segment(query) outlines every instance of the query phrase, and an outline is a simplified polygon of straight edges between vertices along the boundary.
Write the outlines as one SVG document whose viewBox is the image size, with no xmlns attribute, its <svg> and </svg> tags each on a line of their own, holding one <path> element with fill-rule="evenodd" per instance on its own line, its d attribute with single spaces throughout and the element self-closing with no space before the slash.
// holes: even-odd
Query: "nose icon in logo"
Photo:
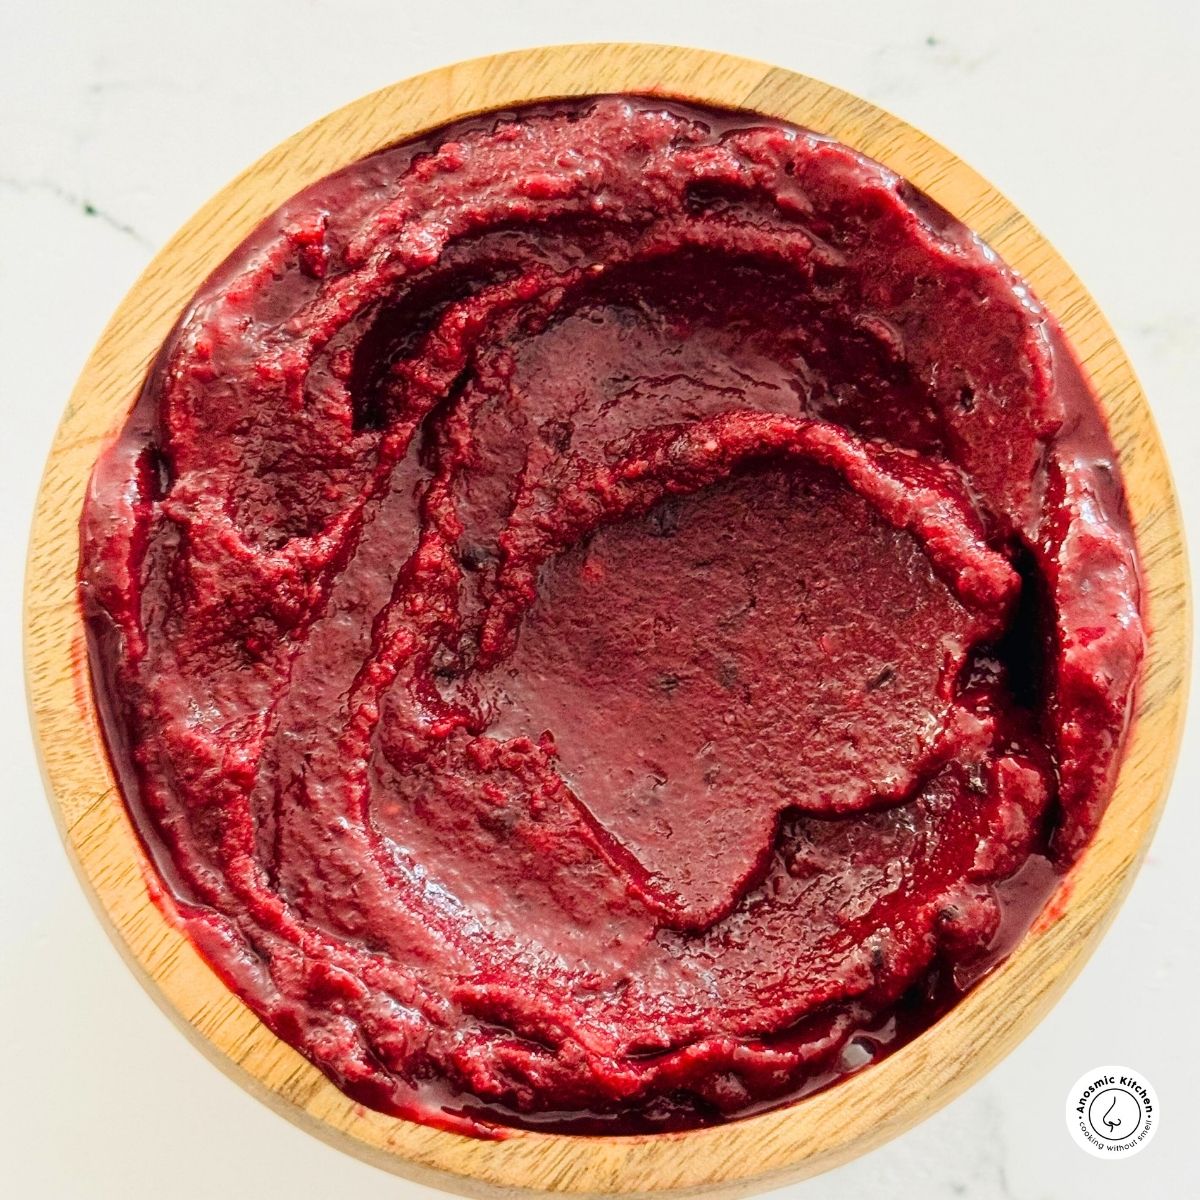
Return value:
<svg viewBox="0 0 1200 1200">
<path fill-rule="evenodd" d="M 1087 1120 L 1093 1131 L 1107 1141 L 1119 1141 L 1129 1135 L 1140 1122 L 1142 1111 L 1137 1098 L 1127 1089 L 1120 1087 L 1111 1087 L 1102 1090 L 1093 1097 L 1087 1109 Z"/>
</svg>

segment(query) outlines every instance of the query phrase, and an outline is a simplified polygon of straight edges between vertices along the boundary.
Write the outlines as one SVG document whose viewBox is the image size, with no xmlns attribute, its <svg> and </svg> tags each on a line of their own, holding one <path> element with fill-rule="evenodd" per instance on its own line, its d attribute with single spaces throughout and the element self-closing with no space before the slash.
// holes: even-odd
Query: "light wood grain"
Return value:
<svg viewBox="0 0 1200 1200">
<path fill-rule="evenodd" d="M 832 1167 L 896 1135 L 956 1096 L 1010 1051 L 1057 999 L 1091 952 L 1123 897 L 1155 825 L 1171 774 L 1181 731 L 1189 663 L 1189 594 L 1179 512 L 1159 438 L 1135 375 L 1099 310 L 1067 266 L 1022 215 L 972 170 L 924 135 L 858 97 L 790 72 L 726 55 L 664 46 L 602 44 L 537 49 L 463 63 L 388 87 L 324 118 L 265 155 L 202 208 L 158 254 L 117 310 L 83 371 L 57 433 L 40 491 L 28 559 L 25 620 L 27 679 L 36 737 L 55 816 L 84 886 L 116 944 L 160 1005 L 220 1067 L 278 1111 L 331 1143 L 392 1171 L 468 1194 L 497 1195 L 520 1189 L 634 1196 L 659 1192 L 745 1194 Z M 261 1024 L 223 985 L 148 898 L 144 860 L 111 775 L 81 662 L 82 630 L 75 592 L 78 518 L 89 473 L 102 443 L 122 422 L 152 357 L 195 288 L 258 222 L 298 189 L 368 153 L 463 115 L 545 98 L 618 91 L 652 92 L 769 114 L 832 135 L 905 175 L 982 235 L 1027 280 L 1062 323 L 1100 396 L 1118 450 L 1146 575 L 1150 640 L 1131 737 L 1115 795 L 1097 836 L 1063 887 L 1060 917 L 1043 917 L 1007 962 L 925 1035 L 880 1064 L 800 1104 L 724 1127 L 675 1135 L 622 1139 L 516 1134 L 500 1142 L 475 1140 L 380 1115 L 355 1104 Z"/>
</svg>

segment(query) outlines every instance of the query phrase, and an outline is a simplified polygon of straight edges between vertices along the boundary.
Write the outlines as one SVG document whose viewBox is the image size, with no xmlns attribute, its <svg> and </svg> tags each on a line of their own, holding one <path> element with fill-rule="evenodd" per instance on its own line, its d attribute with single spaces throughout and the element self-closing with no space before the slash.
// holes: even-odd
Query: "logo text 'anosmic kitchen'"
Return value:
<svg viewBox="0 0 1200 1200">
<path fill-rule="evenodd" d="M 1159 1114 L 1158 1099 L 1153 1087 L 1141 1073 L 1121 1066 L 1100 1066 L 1080 1076 L 1068 1094 L 1065 1113 L 1068 1128 L 1076 1144 L 1095 1157 L 1106 1159 L 1124 1158 L 1140 1152 L 1152 1139 L 1157 1129 Z"/>
</svg>

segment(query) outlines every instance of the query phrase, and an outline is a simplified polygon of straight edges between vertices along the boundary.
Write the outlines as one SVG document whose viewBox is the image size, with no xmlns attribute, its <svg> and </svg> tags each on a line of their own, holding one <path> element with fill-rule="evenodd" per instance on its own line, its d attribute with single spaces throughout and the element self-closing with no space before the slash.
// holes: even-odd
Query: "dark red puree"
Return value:
<svg viewBox="0 0 1200 1200">
<path fill-rule="evenodd" d="M 1138 572 L 1111 445 L 1090 391 L 1046 311 L 974 235 L 910 185 L 843 146 L 779 123 L 648 99 L 601 98 L 473 119 L 355 164 L 296 196 L 247 240 L 203 287 L 164 346 L 124 431 L 98 465 L 84 516 L 82 589 L 98 700 L 127 801 L 188 933 L 245 1003 L 354 1097 L 386 1111 L 477 1132 L 512 1123 L 584 1131 L 676 1128 L 737 1116 L 829 1084 L 917 1032 L 1012 947 L 1092 831 L 1110 793 L 1142 648 Z"/>
</svg>

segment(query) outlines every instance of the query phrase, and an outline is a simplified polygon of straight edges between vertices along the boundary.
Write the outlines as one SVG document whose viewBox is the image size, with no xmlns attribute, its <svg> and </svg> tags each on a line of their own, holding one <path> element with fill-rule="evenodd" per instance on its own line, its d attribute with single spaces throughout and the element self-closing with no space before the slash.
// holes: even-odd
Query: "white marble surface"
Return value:
<svg viewBox="0 0 1200 1200">
<path fill-rule="evenodd" d="M 1108 313 L 1139 369 L 1169 448 L 1191 526 L 1200 529 L 1200 420 L 1196 415 L 1200 354 L 1196 225 L 1200 31 L 1192 0 L 1023 0 L 1002 4 L 780 0 L 605 0 L 604 4 L 461 0 L 419 6 L 398 0 L 212 0 L 188 6 L 132 0 L 6 1 L 0 8 L 0 380 L 3 397 L 0 546 L 3 809 L 0 860 L 0 1191 L 15 1197 L 398 1197 L 435 1195 L 338 1154 L 270 1113 L 193 1051 L 144 994 L 101 932 L 66 864 L 44 802 L 26 724 L 17 633 L 25 538 L 40 466 L 71 383 L 109 313 L 158 245 L 218 186 L 285 135 L 364 91 L 455 59 L 536 43 L 612 39 L 685 42 L 751 55 L 819 76 L 885 105 L 955 149 L 1015 200 L 1070 260 Z M 923 1126 L 852 1165 L 787 1192 L 807 1200 L 859 1197 L 1038 1200 L 1147 1194 L 1176 1198 L 1191 1190 L 1200 1122 L 1200 1078 L 1190 1010 L 1200 989 L 1196 931 L 1200 734 L 1188 739 L 1164 822 L 1132 895 L 1100 950 L 1055 1012 L 996 1072 Z M 1068 1140 L 1062 1113 L 1066 1089 L 1080 1073 L 1107 1060 L 1146 1072 L 1161 1096 L 1161 1133 L 1143 1155 L 1119 1164 L 1089 1159 Z"/>
</svg>

